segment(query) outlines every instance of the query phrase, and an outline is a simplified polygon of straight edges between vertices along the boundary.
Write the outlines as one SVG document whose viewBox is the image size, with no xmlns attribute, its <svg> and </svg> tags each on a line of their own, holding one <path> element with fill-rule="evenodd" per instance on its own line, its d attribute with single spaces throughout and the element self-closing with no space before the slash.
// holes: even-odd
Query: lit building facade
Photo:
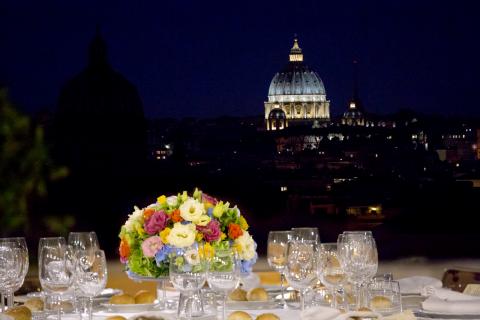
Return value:
<svg viewBox="0 0 480 320">
<path fill-rule="evenodd" d="M 295 37 L 293 46 L 290 51 L 289 62 L 285 68 L 280 72 L 276 73 L 270 84 L 268 95 L 268 101 L 264 103 L 265 113 L 265 124 L 267 130 L 281 130 L 289 126 L 300 125 L 309 126 L 318 125 L 318 122 L 330 122 L 330 101 L 327 99 L 325 87 L 321 79 L 317 73 L 304 64 L 304 57 L 301 49 L 298 44 L 298 40 Z"/>
</svg>

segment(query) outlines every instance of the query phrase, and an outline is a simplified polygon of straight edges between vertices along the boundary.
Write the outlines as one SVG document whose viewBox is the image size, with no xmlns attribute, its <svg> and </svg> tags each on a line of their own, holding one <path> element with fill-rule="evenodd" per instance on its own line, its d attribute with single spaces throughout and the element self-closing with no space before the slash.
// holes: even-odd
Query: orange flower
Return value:
<svg viewBox="0 0 480 320">
<path fill-rule="evenodd" d="M 174 223 L 183 221 L 183 219 L 180 215 L 180 210 L 177 209 L 175 210 L 171 213 L 171 219 Z"/>
<path fill-rule="evenodd" d="M 126 241 L 122 239 L 120 243 L 119 251 L 120 257 L 125 259 L 126 258 L 130 255 L 130 248 L 127 242 L 128 241 Z"/>
<path fill-rule="evenodd" d="M 241 228 L 238 224 L 232 223 L 230 223 L 228 227 L 228 234 L 231 239 L 235 239 L 239 237 L 243 234 L 243 232 Z"/>
<path fill-rule="evenodd" d="M 145 220 L 148 220 L 155 211 L 153 208 L 146 208 L 144 211 L 143 216 Z"/>
</svg>

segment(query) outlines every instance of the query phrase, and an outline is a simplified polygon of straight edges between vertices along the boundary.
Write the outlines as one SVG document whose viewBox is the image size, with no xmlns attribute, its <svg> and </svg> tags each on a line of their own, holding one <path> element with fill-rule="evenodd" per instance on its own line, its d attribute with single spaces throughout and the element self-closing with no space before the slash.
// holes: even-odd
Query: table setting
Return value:
<svg viewBox="0 0 480 320">
<path fill-rule="evenodd" d="M 0 320 L 87 319 L 123 320 L 128 319 L 184 319 L 261 320 L 294 319 L 312 320 L 373 319 L 405 320 L 414 319 L 480 319 L 480 297 L 443 288 L 440 279 L 421 276 L 396 279 L 392 273 L 378 274 L 378 257 L 377 244 L 371 231 L 346 231 L 338 235 L 337 242 L 322 243 L 318 227 L 305 227 L 270 231 L 266 246 L 268 263 L 273 273 L 281 274 L 279 284 L 265 285 L 252 270 L 258 258 L 257 244 L 249 232 L 249 225 L 238 207 L 216 199 L 197 189 L 190 195 L 186 192 L 168 196 L 162 195 L 153 203 L 141 209 L 136 206 L 120 230 L 118 252 L 126 274 L 132 283 L 155 282 L 156 291 L 140 290 L 133 292 L 127 288 L 107 288 L 108 264 L 95 232 L 70 232 L 68 237 L 45 237 L 38 240 L 38 279 L 42 290 L 15 297 L 13 293 L 21 287 L 29 269 L 29 254 L 24 238 L 0 238 L 0 281 L 1 305 Z"/>
</svg>

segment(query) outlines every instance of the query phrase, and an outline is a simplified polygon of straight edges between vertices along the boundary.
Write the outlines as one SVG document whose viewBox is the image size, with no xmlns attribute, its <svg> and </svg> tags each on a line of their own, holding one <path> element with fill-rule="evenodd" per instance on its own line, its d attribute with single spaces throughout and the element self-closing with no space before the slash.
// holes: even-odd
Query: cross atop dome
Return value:
<svg viewBox="0 0 480 320">
<path fill-rule="evenodd" d="M 292 62 L 302 62 L 303 60 L 303 55 L 302 50 L 299 46 L 298 43 L 298 39 L 296 35 L 295 35 L 294 39 L 294 43 L 293 46 L 290 51 L 289 57 L 289 61 Z"/>
</svg>

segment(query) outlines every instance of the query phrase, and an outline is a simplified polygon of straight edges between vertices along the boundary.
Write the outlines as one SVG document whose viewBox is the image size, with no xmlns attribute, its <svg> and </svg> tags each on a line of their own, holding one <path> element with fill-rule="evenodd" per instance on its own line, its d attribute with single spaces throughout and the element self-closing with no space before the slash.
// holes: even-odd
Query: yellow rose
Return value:
<svg viewBox="0 0 480 320">
<path fill-rule="evenodd" d="M 224 233 L 222 232 L 221 232 L 220 239 L 223 240 L 228 236 Z"/>
<path fill-rule="evenodd" d="M 157 202 L 162 205 L 166 203 L 167 199 L 165 195 L 163 195 L 157 198 Z"/>
<path fill-rule="evenodd" d="M 160 237 L 162 241 L 164 244 L 168 244 L 168 242 L 167 238 L 170 233 L 171 229 L 167 227 L 168 228 L 166 228 L 162 231 L 160 233 Z"/>
</svg>

